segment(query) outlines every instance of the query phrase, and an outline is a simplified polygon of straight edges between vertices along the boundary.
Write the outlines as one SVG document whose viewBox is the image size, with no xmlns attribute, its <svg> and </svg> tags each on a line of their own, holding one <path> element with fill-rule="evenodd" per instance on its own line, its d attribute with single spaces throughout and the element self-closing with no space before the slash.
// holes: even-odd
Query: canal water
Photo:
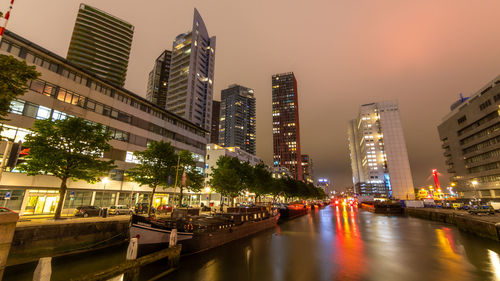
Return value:
<svg viewBox="0 0 500 281">
<path fill-rule="evenodd" d="M 204 281 L 220 280 L 259 281 L 274 280 L 279 281 L 310 280 L 402 280 L 406 281 L 439 280 L 459 281 L 464 280 L 500 280 L 500 243 L 458 231 L 454 226 L 413 218 L 394 216 L 377 215 L 354 207 L 342 207 L 331 206 L 318 211 L 313 211 L 307 215 L 281 224 L 275 228 L 203 253 L 181 257 L 180 269 L 160 280 L 179 281 L 197 280 Z M 67 258 L 53 260 L 53 280 L 67 280 L 72 276 L 86 273 L 119 263 L 124 255 L 124 247 L 81 256 L 73 261 Z M 31 280 L 30 270 L 34 270 L 34 265 L 25 265 L 21 267 L 8 268 L 4 280 Z M 159 271 L 162 269 L 149 267 L 146 272 Z"/>
</svg>

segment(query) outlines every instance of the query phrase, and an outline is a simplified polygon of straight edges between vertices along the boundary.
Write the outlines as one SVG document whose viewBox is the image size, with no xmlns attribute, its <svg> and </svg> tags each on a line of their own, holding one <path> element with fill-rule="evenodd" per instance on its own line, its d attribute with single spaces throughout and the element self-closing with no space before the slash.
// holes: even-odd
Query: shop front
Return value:
<svg viewBox="0 0 500 281">
<path fill-rule="evenodd" d="M 51 214 L 55 212 L 59 198 L 59 194 L 58 190 L 46 190 L 28 189 L 26 192 L 27 199 L 25 208 L 24 209 L 24 215 L 45 214 Z"/>
</svg>

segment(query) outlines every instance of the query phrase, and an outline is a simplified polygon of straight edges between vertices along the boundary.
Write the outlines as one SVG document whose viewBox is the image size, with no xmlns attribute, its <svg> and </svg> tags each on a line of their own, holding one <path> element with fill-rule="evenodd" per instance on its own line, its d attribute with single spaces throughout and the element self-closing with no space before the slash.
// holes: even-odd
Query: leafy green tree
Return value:
<svg viewBox="0 0 500 281">
<path fill-rule="evenodd" d="M 261 163 L 252 168 L 252 174 L 251 181 L 248 183 L 249 187 L 249 191 L 255 193 L 256 197 L 257 202 L 262 196 L 266 194 L 271 194 L 272 190 L 273 181 L 271 173 L 267 170 L 265 164 Z"/>
<path fill-rule="evenodd" d="M 178 153 L 179 165 L 179 170 L 178 172 L 181 177 L 181 182 L 184 171 L 186 174 L 186 182 L 179 185 L 180 191 L 179 202 L 179 206 L 182 206 L 183 192 L 185 188 L 189 191 L 198 192 L 202 189 L 204 180 L 203 176 L 199 171 L 195 169 L 196 167 L 196 161 L 193 156 L 192 152 L 185 150 L 183 150 Z"/>
<path fill-rule="evenodd" d="M 24 94 L 28 89 L 27 85 L 29 80 L 36 79 L 40 74 L 35 70 L 35 66 L 28 66 L 25 61 L 18 60 L 12 56 L 0 55 L 0 121 L 4 121 L 9 111 L 11 102 L 17 97 Z"/>
<path fill-rule="evenodd" d="M 67 189 L 67 183 L 68 179 L 76 180 L 84 180 L 90 183 L 94 183 L 100 180 L 99 177 L 114 167 L 113 161 L 104 161 L 100 159 L 104 152 L 110 149 L 108 142 L 110 138 L 103 125 L 90 122 L 80 118 L 66 118 L 68 119 L 55 121 L 47 120 L 36 120 L 33 126 L 31 134 L 26 136 L 25 141 L 23 145 L 29 148 L 29 153 L 26 157 L 26 162 L 20 165 L 20 170 L 30 175 L 45 174 L 50 174 L 60 179 L 61 183 L 59 190 L 59 199 L 55 214 L 55 220 L 60 218 L 63 202 Z"/>
<path fill-rule="evenodd" d="M 167 142 L 160 141 L 158 142 L 154 141 L 149 144 L 147 149 L 143 151 L 138 151 L 134 152 L 134 156 L 138 159 L 139 163 L 133 168 L 128 171 L 128 174 L 133 180 L 141 185 L 146 185 L 152 188 L 152 193 L 149 199 L 148 215 L 150 215 L 153 204 L 153 198 L 157 187 L 168 187 L 169 183 L 169 179 L 175 172 L 175 168 L 177 163 L 177 159 L 174 148 Z"/>
<path fill-rule="evenodd" d="M 217 167 L 213 169 L 212 174 L 211 184 L 215 191 L 225 197 L 229 197 L 233 199 L 241 194 L 245 187 L 243 183 L 243 178 L 241 174 L 240 174 L 242 170 L 240 161 L 236 158 L 225 156 L 221 156 L 217 161 Z M 223 199 L 221 196 L 221 206 Z"/>
</svg>

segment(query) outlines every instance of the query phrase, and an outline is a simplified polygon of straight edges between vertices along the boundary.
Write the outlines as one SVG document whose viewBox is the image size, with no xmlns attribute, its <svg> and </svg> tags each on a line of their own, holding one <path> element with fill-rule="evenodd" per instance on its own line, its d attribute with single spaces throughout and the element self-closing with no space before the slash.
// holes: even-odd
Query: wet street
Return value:
<svg viewBox="0 0 500 281">
<path fill-rule="evenodd" d="M 279 281 L 308 280 L 396 280 L 412 281 L 433 280 L 500 280 L 500 243 L 458 231 L 454 226 L 419 219 L 396 216 L 376 215 L 360 209 L 331 206 L 284 223 L 275 228 L 258 234 L 248 239 L 237 241 L 204 253 L 181 257 L 180 269 L 160 280 L 237 280 L 245 281 L 256 280 L 260 281 L 273 280 Z M 68 280 L 72 277 L 114 265 L 124 259 L 125 248 L 119 247 L 96 253 L 80 255 L 76 258 L 57 258 L 53 261 L 52 280 Z M 31 280 L 35 264 L 7 269 L 5 280 Z M 161 271 L 161 267 L 153 265 L 141 270 L 141 280 L 146 280 L 149 274 Z"/>
</svg>

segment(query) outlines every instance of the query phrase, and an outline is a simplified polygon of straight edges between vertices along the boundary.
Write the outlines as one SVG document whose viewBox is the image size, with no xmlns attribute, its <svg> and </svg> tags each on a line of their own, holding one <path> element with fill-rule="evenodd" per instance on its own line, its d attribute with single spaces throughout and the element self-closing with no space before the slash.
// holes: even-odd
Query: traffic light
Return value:
<svg viewBox="0 0 500 281">
<path fill-rule="evenodd" d="M 11 150 L 7 164 L 7 166 L 10 170 L 14 169 L 17 165 L 23 162 L 24 162 L 24 156 L 26 156 L 29 152 L 29 148 L 23 147 L 21 141 L 17 142 L 19 143 L 14 143 L 11 149 Z"/>
</svg>

